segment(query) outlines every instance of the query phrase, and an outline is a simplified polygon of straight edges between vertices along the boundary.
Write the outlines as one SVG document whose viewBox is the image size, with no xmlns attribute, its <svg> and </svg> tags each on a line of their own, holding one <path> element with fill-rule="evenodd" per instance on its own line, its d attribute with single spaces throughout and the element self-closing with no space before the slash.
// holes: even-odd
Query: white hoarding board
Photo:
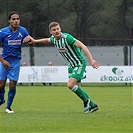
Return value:
<svg viewBox="0 0 133 133">
<path fill-rule="evenodd" d="M 20 71 L 20 75 L 18 83 L 19 82 L 23 82 L 27 83 L 28 82 L 32 83 L 37 82 L 67 82 L 68 80 L 68 70 L 67 72 L 68 67 L 66 66 L 46 66 L 42 67 L 40 66 L 36 66 L 30 67 L 32 66 L 27 66 L 25 67 L 21 67 Z M 97 69 L 93 69 L 91 66 L 87 66 L 86 71 L 86 78 L 81 81 L 84 82 L 96 82 L 100 83 L 105 82 L 123 82 L 132 83 L 133 81 L 133 70 L 132 66 L 101 66 Z"/>
<path fill-rule="evenodd" d="M 133 47 L 131 47 L 131 64 L 133 67 Z"/>
<path fill-rule="evenodd" d="M 32 82 L 30 83 L 37 82 L 67 82 L 68 78 L 67 73 L 67 67 L 57 66 L 50 66 L 52 67 L 48 66 L 41 67 L 39 66 L 35 66 L 33 67 L 21 67 L 20 71 L 20 75 L 18 83 L 19 82 Z"/>
<path fill-rule="evenodd" d="M 97 69 L 94 69 L 90 67 L 87 67 L 87 75 L 85 80 L 84 78 L 84 82 L 129 82 L 129 83 L 133 82 L 133 78 L 132 67 L 130 66 L 101 66 Z"/>
</svg>

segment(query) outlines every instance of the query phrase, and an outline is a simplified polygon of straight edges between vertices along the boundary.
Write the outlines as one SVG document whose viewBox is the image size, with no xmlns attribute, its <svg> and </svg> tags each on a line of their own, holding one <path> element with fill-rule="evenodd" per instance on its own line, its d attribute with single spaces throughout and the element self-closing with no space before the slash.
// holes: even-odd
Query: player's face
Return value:
<svg viewBox="0 0 133 133">
<path fill-rule="evenodd" d="M 18 28 L 18 27 L 20 23 L 20 18 L 18 14 L 14 14 L 10 17 L 12 18 L 8 21 L 11 27 L 11 28 L 15 29 Z"/>
<path fill-rule="evenodd" d="M 61 29 L 59 25 L 55 26 L 50 29 L 50 34 L 51 34 L 57 39 L 59 39 L 61 35 Z"/>
</svg>

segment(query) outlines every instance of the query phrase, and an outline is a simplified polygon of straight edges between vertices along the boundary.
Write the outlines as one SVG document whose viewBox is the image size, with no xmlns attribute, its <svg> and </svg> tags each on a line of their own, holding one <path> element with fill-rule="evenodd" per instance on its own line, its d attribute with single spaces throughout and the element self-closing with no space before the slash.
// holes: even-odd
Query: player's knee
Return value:
<svg viewBox="0 0 133 133">
<path fill-rule="evenodd" d="M 69 89 L 72 89 L 74 85 L 70 83 L 67 84 L 67 85 Z"/>
<path fill-rule="evenodd" d="M 0 90 L 1 90 L 5 87 L 5 83 L 4 82 L 0 82 Z"/>
<path fill-rule="evenodd" d="M 0 85 L 0 90 L 4 89 L 3 88 L 3 85 L 1 83 Z"/>
<path fill-rule="evenodd" d="M 16 82 L 10 82 L 10 89 L 12 89 L 16 88 Z"/>
<path fill-rule="evenodd" d="M 10 89 L 14 90 L 13 89 L 17 87 L 14 85 L 10 85 Z"/>
</svg>

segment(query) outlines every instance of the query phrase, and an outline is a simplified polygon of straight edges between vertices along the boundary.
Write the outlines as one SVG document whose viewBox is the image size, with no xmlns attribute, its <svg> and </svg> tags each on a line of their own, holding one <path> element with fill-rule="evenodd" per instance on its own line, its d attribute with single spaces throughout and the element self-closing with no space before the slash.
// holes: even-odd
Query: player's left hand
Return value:
<svg viewBox="0 0 133 133">
<path fill-rule="evenodd" d="M 99 62 L 98 62 L 94 60 L 92 60 L 91 63 L 92 67 L 96 69 L 99 68 L 99 64 L 100 66 Z"/>
</svg>

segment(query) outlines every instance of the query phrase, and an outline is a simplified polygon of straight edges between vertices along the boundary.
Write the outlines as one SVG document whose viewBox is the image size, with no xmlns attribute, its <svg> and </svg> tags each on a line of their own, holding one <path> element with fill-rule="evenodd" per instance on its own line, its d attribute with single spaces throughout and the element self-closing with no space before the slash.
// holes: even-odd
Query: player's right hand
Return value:
<svg viewBox="0 0 133 133">
<path fill-rule="evenodd" d="M 8 61 L 4 60 L 1 61 L 1 62 L 3 66 L 7 69 L 10 69 L 10 65 Z"/>
</svg>

